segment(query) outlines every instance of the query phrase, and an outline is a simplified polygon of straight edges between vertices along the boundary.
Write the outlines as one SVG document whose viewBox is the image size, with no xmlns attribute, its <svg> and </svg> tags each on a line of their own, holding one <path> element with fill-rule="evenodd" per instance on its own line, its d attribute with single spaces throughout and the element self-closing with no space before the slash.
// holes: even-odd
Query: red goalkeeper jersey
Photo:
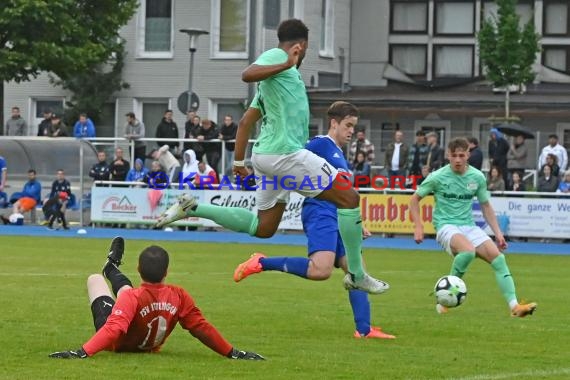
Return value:
<svg viewBox="0 0 570 380">
<path fill-rule="evenodd" d="M 82 347 L 90 357 L 100 351 L 104 350 L 138 352 L 158 351 L 177 323 L 187 330 L 204 344 L 221 355 L 226 355 L 231 351 L 232 347 L 221 335 L 203 316 L 191 297 L 183 288 L 171 285 L 144 283 L 138 288 L 128 289 L 120 294 L 105 325 Z"/>
</svg>

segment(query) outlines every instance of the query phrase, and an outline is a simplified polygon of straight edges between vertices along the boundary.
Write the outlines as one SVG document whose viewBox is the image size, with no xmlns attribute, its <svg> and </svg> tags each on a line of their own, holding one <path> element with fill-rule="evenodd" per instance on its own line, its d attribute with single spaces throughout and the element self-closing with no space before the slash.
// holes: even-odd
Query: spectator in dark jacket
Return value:
<svg viewBox="0 0 570 380">
<path fill-rule="evenodd" d="M 97 157 L 98 155 L 98 163 L 93 166 L 89 172 L 89 176 L 95 180 L 93 181 L 109 181 L 111 173 L 110 172 L 110 168 L 106 161 L 106 155 L 104 151 L 99 151 Z"/>
<path fill-rule="evenodd" d="M 185 133 L 184 138 L 191 139 L 196 139 L 201 128 L 201 118 L 194 113 L 196 112 L 189 112 L 187 117 L 189 118 L 185 124 Z M 183 146 L 184 146 L 184 153 L 188 150 L 192 150 L 196 153 L 196 157 L 201 161 L 204 152 L 200 143 L 194 142 L 185 142 Z"/>
<path fill-rule="evenodd" d="M 218 168 L 221 152 L 221 143 L 217 142 L 212 142 L 210 143 L 203 143 L 201 144 L 205 153 L 208 164 L 217 172 L 219 171 Z M 211 140 L 218 139 L 219 135 L 219 129 L 213 121 L 206 119 L 202 120 L 202 127 L 199 129 L 197 139 L 200 141 L 207 141 Z"/>
<path fill-rule="evenodd" d="M 548 165 L 543 166 L 543 176 L 539 177 L 537 189 L 538 192 L 554 192 L 558 189 L 559 183 L 558 177 L 555 177 L 552 173 L 552 168 Z"/>
<path fill-rule="evenodd" d="M 38 126 L 38 131 L 37 136 L 40 137 L 44 136 L 48 137 L 50 133 L 49 134 L 51 127 L 51 120 L 52 114 L 51 110 L 47 109 L 43 111 L 43 113 L 44 119 L 42 120 Z"/>
<path fill-rule="evenodd" d="M 62 192 L 66 192 L 71 197 L 71 186 L 69 181 L 65 178 L 65 174 L 62 169 L 58 169 L 56 175 L 56 180 L 52 184 L 51 190 L 46 201 L 50 198 L 55 197 L 58 193 Z"/>
<path fill-rule="evenodd" d="M 421 170 L 425 165 L 427 161 L 428 150 L 429 150 L 428 146 L 426 142 L 425 132 L 420 130 L 416 132 L 416 143 L 410 147 L 409 153 L 408 164 L 408 175 L 421 175 Z"/>
<path fill-rule="evenodd" d="M 60 115 L 56 114 L 52 114 L 51 121 L 51 128 L 50 126 L 48 137 L 67 137 L 68 135 L 67 131 L 67 127 L 61 120 Z"/>
<path fill-rule="evenodd" d="M 130 168 L 130 165 L 128 161 L 123 158 L 123 152 L 122 148 L 118 147 L 115 151 L 115 159 L 110 166 L 111 179 L 114 181 L 125 181 L 128 172 Z"/>
<path fill-rule="evenodd" d="M 483 154 L 479 146 L 479 142 L 477 138 L 473 137 L 468 137 L 470 156 L 468 160 L 468 164 L 479 170 L 481 170 L 482 165 L 483 161 Z"/>
<path fill-rule="evenodd" d="M 430 171 L 434 171 L 440 168 L 444 165 L 445 153 L 444 149 L 438 144 L 438 137 L 437 133 L 433 132 L 429 132 L 426 136 L 428 145 L 428 154 L 427 158 L 426 165 L 430 167 Z"/>
<path fill-rule="evenodd" d="M 234 157 L 235 143 L 231 142 L 232 143 L 226 142 L 230 140 L 235 140 L 237 132 L 237 125 L 233 121 L 232 115 L 226 115 L 224 118 L 224 122 L 220 130 L 220 134 L 218 138 L 222 140 L 226 141 L 225 146 L 225 162 L 224 160 L 225 168 L 225 175 L 231 175 L 232 173 Z"/>
<path fill-rule="evenodd" d="M 490 167 L 494 166 L 498 167 L 502 174 L 503 179 L 505 183 L 508 183 L 507 154 L 510 148 L 509 144 L 500 131 L 493 127 L 490 131 L 490 138 L 488 146 L 488 150 L 489 160 Z"/>
<path fill-rule="evenodd" d="M 172 118 L 173 114 L 172 110 L 166 110 L 163 118 L 157 127 L 155 138 L 170 138 L 179 139 L 179 133 L 177 125 Z M 157 141 L 157 145 L 161 147 L 166 144 L 169 148 L 172 154 L 177 155 L 179 148 L 179 141 Z"/>
</svg>

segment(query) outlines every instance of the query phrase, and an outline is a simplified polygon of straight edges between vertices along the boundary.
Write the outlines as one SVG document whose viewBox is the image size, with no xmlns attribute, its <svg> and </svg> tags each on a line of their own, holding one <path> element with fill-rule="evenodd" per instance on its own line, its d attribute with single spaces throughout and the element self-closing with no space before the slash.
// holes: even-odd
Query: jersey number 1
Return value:
<svg viewBox="0 0 570 380">
<path fill-rule="evenodd" d="M 165 318 L 161 316 L 157 316 L 150 321 L 147 325 L 148 331 L 144 340 L 138 347 L 142 350 L 147 350 L 152 349 L 162 344 L 164 340 L 166 334 L 167 326 L 167 322 Z"/>
</svg>

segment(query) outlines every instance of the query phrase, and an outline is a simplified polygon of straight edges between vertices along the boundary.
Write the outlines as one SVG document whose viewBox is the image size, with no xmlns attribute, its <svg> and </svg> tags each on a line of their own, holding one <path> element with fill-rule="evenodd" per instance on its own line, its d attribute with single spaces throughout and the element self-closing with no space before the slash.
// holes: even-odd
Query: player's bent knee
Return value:
<svg viewBox="0 0 570 380">
<path fill-rule="evenodd" d="M 101 282 L 105 283 L 105 281 L 104 277 L 100 274 L 91 274 L 87 279 L 87 285 L 89 286 L 94 284 L 101 283 Z"/>
</svg>

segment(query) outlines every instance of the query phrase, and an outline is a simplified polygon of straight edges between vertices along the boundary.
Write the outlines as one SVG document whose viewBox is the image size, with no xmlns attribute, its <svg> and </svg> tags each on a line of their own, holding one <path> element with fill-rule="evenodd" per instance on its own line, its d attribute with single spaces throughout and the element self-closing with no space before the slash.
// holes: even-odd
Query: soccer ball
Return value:
<svg viewBox="0 0 570 380">
<path fill-rule="evenodd" d="M 456 276 L 446 275 L 437 280 L 434 290 L 437 304 L 447 307 L 456 307 L 462 304 L 465 300 L 467 293 L 466 285 L 462 279 Z"/>
</svg>

